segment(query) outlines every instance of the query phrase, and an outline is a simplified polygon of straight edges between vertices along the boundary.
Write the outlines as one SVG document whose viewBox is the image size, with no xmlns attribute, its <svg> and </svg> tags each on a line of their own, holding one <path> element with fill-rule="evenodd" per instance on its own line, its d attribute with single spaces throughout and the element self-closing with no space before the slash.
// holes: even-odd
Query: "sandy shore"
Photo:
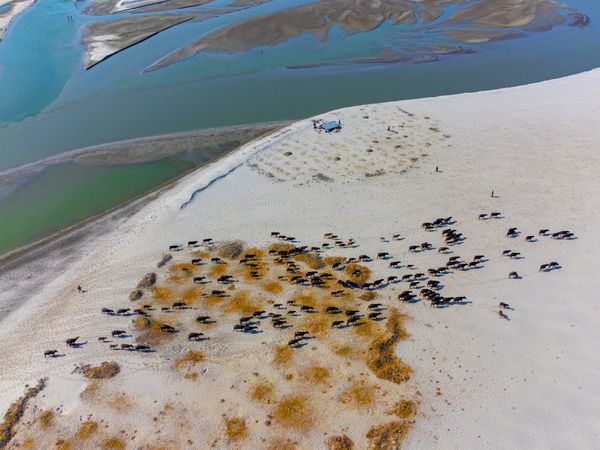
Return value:
<svg viewBox="0 0 600 450">
<path fill-rule="evenodd" d="M 301 121 L 246 146 L 223 159 L 188 176 L 129 217 L 118 219 L 102 234 L 85 236 L 73 245 L 47 251 L 27 263 L 4 269 L 1 276 L 0 408 L 5 409 L 24 392 L 24 386 L 47 376 L 46 387 L 27 403 L 10 443 L 45 449 L 51 441 L 68 448 L 274 448 L 341 448 L 351 440 L 357 448 L 394 448 L 400 440 L 408 448 L 595 448 L 600 428 L 598 373 L 598 310 L 593 283 L 600 268 L 597 201 L 600 160 L 596 148 L 600 133 L 594 122 L 600 111 L 600 70 L 561 79 L 505 90 L 355 107 L 324 114 L 322 118 L 342 120 L 343 130 L 335 134 L 316 133 L 310 120 Z M 381 289 L 346 289 L 348 297 L 335 298 L 329 282 L 322 288 L 295 284 L 267 250 L 274 241 L 271 231 L 279 231 L 310 247 L 329 242 L 333 248 L 322 251 L 323 268 L 339 280 L 363 275 L 334 270 L 326 256 L 357 257 L 366 253 L 374 260 L 360 263 L 371 271 L 370 281 L 420 272 L 442 284 L 441 295 L 466 298 L 448 307 L 433 307 L 417 293 L 425 288 L 425 279 L 412 289 L 420 300 L 410 304 L 396 299 L 409 283 L 384 282 Z M 296 298 L 315 304 L 318 312 L 289 316 L 290 330 L 275 330 L 266 319 L 259 319 L 257 335 L 230 331 L 240 315 L 255 307 L 274 312 L 274 302 Z M 220 243 L 238 238 L 254 249 L 222 257 L 226 264 L 189 265 L 190 257 L 217 257 L 218 246 L 172 252 L 174 259 L 159 269 L 156 265 L 171 245 L 209 237 Z M 134 317 L 101 315 L 100 308 L 136 308 L 145 302 L 156 306 L 151 320 L 175 326 L 181 333 L 163 334 Z M 322 309 L 330 302 L 364 312 L 364 325 L 332 329 Z M 441 255 L 442 232 L 423 230 L 420 224 L 447 216 L 466 239 Z M 114 351 L 96 339 L 118 328 L 132 336 L 112 343 L 148 343 L 155 352 Z M 381 371 L 372 360 L 386 339 L 397 345 L 396 356 L 383 358 L 410 377 L 406 382 Z M 72 369 L 79 364 L 96 365 L 103 361 L 117 362 L 121 372 L 109 379 L 91 379 Z M 430 275 L 428 269 L 443 266 L 451 255 L 470 261 L 478 253 L 486 257 L 471 270 L 451 270 L 443 276 Z M 316 338 L 284 358 L 287 340 L 302 328 Z M 223 299 L 211 292 L 222 270 L 239 280 Z M 147 272 L 156 272 L 158 281 L 134 303 L 127 298 Z M 559 240 L 537 234 L 543 228 L 572 231 L 577 239 Z M 258 254 L 257 281 L 239 260 L 250 253 Z M 383 322 L 370 321 L 366 316 L 369 303 L 381 303 Z M 338 248 L 323 236 L 328 231 L 356 244 Z M 174 299 L 184 300 L 191 310 L 159 312 Z M 77 336 L 88 342 L 79 349 L 66 348 L 64 339 Z M 202 331 L 209 341 L 187 342 L 187 331 Z M 409 246 L 431 241 L 434 250 L 410 253 Z M 196 314 L 209 314 L 217 323 L 204 326 L 193 320 Z M 192 272 L 214 281 L 206 287 L 191 283 Z M 540 264 L 559 261 L 560 269 L 539 273 Z M 498 317 L 498 302 L 510 303 L 506 320 Z M 501 212 L 501 219 L 477 220 L 480 213 Z M 46 349 L 57 349 L 64 357 L 43 358 Z M 517 227 L 522 234 L 514 238 L 505 237 L 508 227 Z M 500 256 L 506 248 L 523 255 L 514 259 Z M 304 260 L 295 262 L 303 275 L 309 270 Z M 399 270 L 388 266 L 391 260 L 402 260 Z M 520 279 L 508 279 L 511 271 L 518 271 Z M 395 406 L 409 405 L 404 416 Z M 385 251 L 394 259 L 375 258 Z M 78 295 L 77 284 L 88 292 Z M 397 331 L 404 325 L 410 336 Z"/>
<path fill-rule="evenodd" d="M 0 8 L 8 5 L 8 9 L 5 13 L 0 13 L 0 41 L 2 41 L 7 33 L 10 26 L 17 16 L 23 12 L 28 8 L 35 3 L 35 0 L 0 0 Z"/>
</svg>

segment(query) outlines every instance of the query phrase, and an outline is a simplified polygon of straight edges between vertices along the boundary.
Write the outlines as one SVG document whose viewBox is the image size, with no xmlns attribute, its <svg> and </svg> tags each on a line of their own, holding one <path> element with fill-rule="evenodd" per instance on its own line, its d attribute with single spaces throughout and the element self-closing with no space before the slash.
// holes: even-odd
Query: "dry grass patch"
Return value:
<svg viewBox="0 0 600 450">
<path fill-rule="evenodd" d="M 412 372 L 411 368 L 400 361 L 395 354 L 395 350 L 397 342 L 409 336 L 403 325 L 402 321 L 404 317 L 399 314 L 394 308 L 390 313 L 386 326 L 387 336 L 375 339 L 369 347 L 367 354 L 366 363 L 369 368 L 378 378 L 390 381 L 399 384 L 409 379 Z"/>
<path fill-rule="evenodd" d="M 250 395 L 252 399 L 263 403 L 270 403 L 273 398 L 273 393 L 274 389 L 272 384 L 268 382 L 263 382 L 255 385 L 251 388 Z"/>
<path fill-rule="evenodd" d="M 336 263 L 341 263 L 345 261 L 345 258 L 340 256 L 327 256 L 323 258 L 323 262 L 328 266 L 332 266 Z"/>
<path fill-rule="evenodd" d="M 181 295 L 181 300 L 187 305 L 191 305 L 197 301 L 200 297 L 202 291 L 200 287 L 195 286 L 185 290 Z"/>
<path fill-rule="evenodd" d="M 227 302 L 223 306 L 223 311 L 227 313 L 238 313 L 246 315 L 258 310 L 262 307 L 262 302 L 255 300 L 251 300 L 249 297 L 250 294 L 246 291 L 239 291 L 234 294 L 231 298 L 227 299 Z"/>
<path fill-rule="evenodd" d="M 98 428 L 97 422 L 91 420 L 87 420 L 81 424 L 77 431 L 75 435 L 78 439 L 83 440 L 87 440 L 91 438 L 96 432 Z"/>
<path fill-rule="evenodd" d="M 279 294 L 283 291 L 283 287 L 281 283 L 277 281 L 273 280 L 267 280 L 269 281 L 265 281 L 262 285 L 264 291 L 269 293 L 272 294 Z"/>
<path fill-rule="evenodd" d="M 196 265 L 189 263 L 177 263 L 170 266 L 169 269 L 171 273 L 181 274 L 182 272 L 187 275 L 191 275 L 192 273 L 196 271 L 197 267 Z"/>
<path fill-rule="evenodd" d="M 247 425 L 245 420 L 237 417 L 231 418 L 224 418 L 225 428 L 225 433 L 229 440 L 233 442 L 238 442 L 243 440 L 247 437 L 248 433 Z"/>
<path fill-rule="evenodd" d="M 328 380 L 330 376 L 330 372 L 327 368 L 320 366 L 313 366 L 306 369 L 302 372 L 302 378 L 311 383 L 320 384 L 325 384 Z"/>
<path fill-rule="evenodd" d="M 273 363 L 277 366 L 286 366 L 290 364 L 293 357 L 294 350 L 284 343 L 280 345 L 276 345 L 274 349 L 273 359 Z"/>
<path fill-rule="evenodd" d="M 410 427 L 409 424 L 402 422 L 392 422 L 390 423 L 372 427 L 367 434 L 368 444 L 368 449 L 387 450 L 396 450 L 400 448 L 402 442 L 406 436 Z"/>
<path fill-rule="evenodd" d="M 285 398 L 278 403 L 274 409 L 272 415 L 277 422 L 284 426 L 304 430 L 308 429 L 312 422 L 312 417 L 307 405 L 307 398 L 302 395 L 292 395 Z"/>
<path fill-rule="evenodd" d="M 340 401 L 345 404 L 358 408 L 367 408 L 372 406 L 374 402 L 375 392 L 375 387 L 364 380 L 356 380 L 341 393 Z"/>
<path fill-rule="evenodd" d="M 76 372 L 81 373 L 87 379 L 92 379 L 96 380 L 101 379 L 109 379 L 115 377 L 120 371 L 120 367 L 118 363 L 114 362 L 104 361 L 100 365 L 96 366 L 88 365 L 81 365 L 76 368 Z"/>
<path fill-rule="evenodd" d="M 367 301 L 367 302 L 376 299 L 378 294 L 377 293 L 372 291 L 369 291 L 362 294 L 358 297 L 360 300 Z"/>
<path fill-rule="evenodd" d="M 309 306 L 315 308 L 317 307 L 317 299 L 315 293 L 309 289 L 305 289 L 300 291 L 293 295 L 292 300 L 300 305 L 304 305 Z"/>
<path fill-rule="evenodd" d="M 290 439 L 277 438 L 272 441 L 267 448 L 267 450 L 297 450 L 298 446 L 296 442 L 291 441 Z"/>
<path fill-rule="evenodd" d="M 394 405 L 394 408 L 387 414 L 395 415 L 399 418 L 403 419 L 407 419 L 413 417 L 416 413 L 416 404 L 409 400 L 401 400 Z"/>
<path fill-rule="evenodd" d="M 353 442 L 346 434 L 341 436 L 333 436 L 328 439 L 326 443 L 328 450 L 353 450 L 355 447 Z"/>
<path fill-rule="evenodd" d="M 210 268 L 209 272 L 210 276 L 215 277 L 220 277 L 218 276 L 224 275 L 227 270 L 227 264 L 225 263 L 218 263 L 220 264 L 215 264 Z"/>
<path fill-rule="evenodd" d="M 346 265 L 344 269 L 344 273 L 348 276 L 349 279 L 356 283 L 361 284 L 367 282 L 371 276 L 371 271 L 368 267 L 355 263 L 351 263 Z"/>
<path fill-rule="evenodd" d="M 193 365 L 201 362 L 205 360 L 205 356 L 202 352 L 190 349 L 189 349 L 184 356 L 178 359 L 174 362 L 172 368 L 177 369 L 189 365 Z"/>
<path fill-rule="evenodd" d="M 306 252 L 308 253 L 303 253 L 296 255 L 293 259 L 297 261 L 305 263 L 308 267 L 314 270 L 318 270 L 326 266 L 323 260 L 319 255 L 314 252 Z"/>
<path fill-rule="evenodd" d="M 171 306 L 176 297 L 175 291 L 173 289 L 166 287 L 156 286 L 152 291 L 153 298 L 160 304 L 164 306 Z"/>
<path fill-rule="evenodd" d="M 332 319 L 324 314 L 308 314 L 302 322 L 301 329 L 308 331 L 311 335 L 316 336 L 321 338 L 325 336 L 330 332 Z"/>
<path fill-rule="evenodd" d="M 49 409 L 45 409 L 47 410 L 42 411 L 38 417 L 37 422 L 40 428 L 45 429 L 49 428 L 53 423 L 54 419 L 54 414 L 53 410 Z"/>
<path fill-rule="evenodd" d="M 133 404 L 130 397 L 126 393 L 122 392 L 116 392 L 104 399 L 106 404 L 112 409 L 117 412 L 122 413 L 133 410 Z"/>
<path fill-rule="evenodd" d="M 88 383 L 84 389 L 83 389 L 79 395 L 82 400 L 86 401 L 90 401 L 96 398 L 98 394 L 98 391 L 100 386 L 98 381 L 93 381 L 89 383 Z"/>
<path fill-rule="evenodd" d="M 124 450 L 126 447 L 124 442 L 119 438 L 115 436 L 107 439 L 103 440 L 101 444 L 101 449 L 104 450 Z"/>
<path fill-rule="evenodd" d="M 20 444 L 16 444 L 18 448 L 24 450 L 31 450 L 35 448 L 35 441 L 30 437 L 24 439 Z"/>
<path fill-rule="evenodd" d="M 293 251 L 296 247 L 293 244 L 281 242 L 282 243 L 273 243 L 269 245 L 268 250 L 271 252 L 284 253 Z"/>
<path fill-rule="evenodd" d="M 71 450 L 72 448 L 71 442 L 68 440 L 60 439 L 56 442 L 55 447 L 55 449 L 58 450 Z"/>
</svg>

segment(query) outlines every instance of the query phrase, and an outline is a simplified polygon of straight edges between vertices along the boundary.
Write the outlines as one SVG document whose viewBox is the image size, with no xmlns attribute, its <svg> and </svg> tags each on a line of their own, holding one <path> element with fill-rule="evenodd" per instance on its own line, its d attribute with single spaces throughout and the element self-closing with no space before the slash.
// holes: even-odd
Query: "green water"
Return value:
<svg viewBox="0 0 600 450">
<path fill-rule="evenodd" d="M 102 212 L 150 190 L 194 166 L 190 161 L 184 161 L 179 158 L 169 158 L 164 160 L 143 164 L 111 166 L 88 166 L 71 163 L 50 167 L 19 189 L 5 201 L 0 203 L 0 237 L 0 254 L 41 238 L 51 232 L 60 230 L 83 219 Z M 64 189 L 64 186 L 77 186 L 77 189 Z"/>
</svg>

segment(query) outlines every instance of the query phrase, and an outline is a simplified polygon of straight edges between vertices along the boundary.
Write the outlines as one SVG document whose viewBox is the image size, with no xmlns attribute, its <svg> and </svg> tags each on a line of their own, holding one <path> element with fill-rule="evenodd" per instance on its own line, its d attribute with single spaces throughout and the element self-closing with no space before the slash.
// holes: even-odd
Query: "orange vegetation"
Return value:
<svg viewBox="0 0 600 450">
<path fill-rule="evenodd" d="M 161 304 L 165 306 L 171 306 L 175 298 L 175 294 L 174 290 L 169 288 L 165 287 L 156 286 L 152 291 L 153 296 L 155 300 L 156 300 Z"/>
<path fill-rule="evenodd" d="M 81 424 L 77 431 L 75 435 L 78 439 L 83 440 L 88 440 L 96 433 L 98 426 L 96 422 L 91 420 L 87 420 Z"/>
<path fill-rule="evenodd" d="M 261 308 L 262 303 L 256 300 L 249 299 L 249 293 L 246 291 L 239 291 L 234 294 L 231 298 L 227 299 L 227 302 L 223 305 L 223 310 L 228 313 L 238 313 L 246 315 L 258 310 Z"/>
<path fill-rule="evenodd" d="M 308 428 L 312 422 L 312 416 L 306 404 L 308 399 L 302 395 L 292 395 L 285 398 L 278 403 L 274 409 L 272 415 L 274 419 L 282 425 L 285 426 L 304 430 Z"/>
<path fill-rule="evenodd" d="M 327 368 L 319 366 L 313 366 L 308 368 L 303 371 L 302 376 L 305 380 L 310 382 L 319 384 L 320 383 L 326 383 L 330 376 L 330 372 Z"/>
<path fill-rule="evenodd" d="M 294 256 L 294 260 L 305 263 L 309 267 L 314 270 L 324 268 L 325 264 L 323 260 L 319 255 L 314 252 L 310 252 L 306 253 L 302 253 Z"/>
<path fill-rule="evenodd" d="M 173 364 L 173 368 L 176 369 L 180 368 L 189 364 L 190 365 L 196 364 L 200 362 L 204 361 L 205 358 L 203 352 L 193 350 L 189 349 L 184 356 L 176 360 Z"/>
<path fill-rule="evenodd" d="M 347 275 L 349 279 L 356 283 L 364 283 L 368 281 L 371 276 L 371 270 L 367 267 L 359 264 L 353 263 L 348 263 L 344 269 L 345 274 Z"/>
<path fill-rule="evenodd" d="M 283 343 L 282 345 L 275 346 L 274 350 L 274 354 L 273 361 L 275 365 L 280 366 L 288 365 L 291 361 L 293 356 L 293 349 Z"/>
<path fill-rule="evenodd" d="M 415 415 L 416 411 L 416 407 L 415 403 L 409 400 L 400 400 L 389 413 L 391 415 L 395 415 L 400 418 L 405 419 L 409 418 Z"/>
<path fill-rule="evenodd" d="M 363 380 L 359 380 L 354 382 L 343 391 L 340 398 L 341 402 L 357 408 L 363 408 L 372 406 L 374 402 L 375 389 L 373 385 L 369 384 Z"/>
<path fill-rule="evenodd" d="M 353 450 L 355 447 L 353 442 L 346 434 L 341 436 L 333 436 L 328 439 L 326 443 L 328 450 Z"/>
<path fill-rule="evenodd" d="M 396 309 L 391 309 L 389 317 L 386 326 L 387 336 L 375 339 L 371 344 L 367 353 L 366 363 L 370 370 L 379 378 L 399 384 L 408 380 L 412 372 L 411 368 L 400 361 L 395 354 L 395 348 L 398 341 L 405 338 L 409 335 L 404 328 L 402 321 L 404 317 L 399 314 Z"/>
<path fill-rule="evenodd" d="M 369 444 L 368 448 L 375 450 L 395 450 L 399 448 L 410 427 L 409 424 L 402 422 L 392 422 L 390 423 L 372 427 L 367 434 L 367 437 Z"/>
<path fill-rule="evenodd" d="M 52 424 L 54 419 L 54 412 L 50 409 L 48 409 L 41 412 L 37 420 L 41 428 L 45 429 L 49 428 Z"/>
<path fill-rule="evenodd" d="M 116 437 L 111 437 L 113 438 L 109 438 L 102 441 L 101 446 L 102 450 L 123 450 L 125 449 L 125 445 L 124 443 L 120 438 Z"/>
<path fill-rule="evenodd" d="M 181 300 L 187 305 L 191 305 L 197 300 L 200 298 L 201 290 L 201 288 L 194 286 L 184 291 L 181 296 Z"/>
<path fill-rule="evenodd" d="M 252 399 L 265 403 L 269 403 L 273 398 L 273 384 L 266 382 L 262 382 L 264 383 L 259 383 L 253 386 L 250 393 Z"/>
<path fill-rule="evenodd" d="M 264 282 L 262 286 L 263 286 L 264 291 L 273 294 L 278 294 L 282 292 L 283 288 L 280 282 L 273 280 L 269 280 Z"/>
<path fill-rule="evenodd" d="M 241 441 L 247 437 L 248 432 L 245 420 L 240 418 L 235 417 L 233 418 L 224 418 L 225 426 L 225 433 L 229 440 L 235 442 Z"/>
</svg>

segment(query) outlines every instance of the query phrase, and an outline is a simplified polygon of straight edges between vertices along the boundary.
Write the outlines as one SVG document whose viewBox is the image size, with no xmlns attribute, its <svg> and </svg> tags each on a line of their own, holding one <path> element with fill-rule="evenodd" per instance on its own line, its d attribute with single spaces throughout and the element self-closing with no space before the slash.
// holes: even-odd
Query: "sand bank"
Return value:
<svg viewBox="0 0 600 450">
<path fill-rule="evenodd" d="M 600 170 L 596 144 L 600 136 L 593 122 L 600 112 L 600 70 L 566 78 L 496 91 L 355 107 L 324 114 L 322 118 L 342 120 L 343 130 L 336 134 L 317 133 L 307 119 L 247 145 L 224 159 L 186 177 L 130 217 L 115 221 L 112 231 L 82 239 L 75 247 L 49 251 L 28 264 L 3 271 L 1 304 L 20 304 L 4 310 L 0 327 L 0 407 L 5 408 L 22 394 L 24 385 L 48 376 L 44 393 L 30 400 L 23 421 L 33 426 L 16 425 L 14 442 L 29 442 L 34 448 L 50 441 L 84 448 L 119 442 L 134 449 L 157 443 L 174 448 L 332 448 L 350 440 L 360 449 L 382 442 L 381 426 L 400 424 L 390 434 L 409 448 L 594 448 L 600 423 L 597 351 L 598 331 L 594 280 L 600 267 L 600 256 L 589 250 L 600 246 L 596 225 L 600 218 L 594 200 L 600 193 L 596 180 Z M 343 303 L 326 288 L 296 285 L 265 251 L 274 240 L 271 231 L 279 231 L 310 247 L 331 242 L 321 257 L 370 255 L 374 260 L 361 263 L 368 271 L 337 272 L 331 265 L 318 269 L 342 278 L 371 273 L 370 280 L 420 272 L 442 284 L 441 295 L 466 298 L 448 307 L 430 307 L 429 301 L 399 302 L 396 295 L 409 288 L 405 281 L 370 290 L 350 290 L 350 305 L 362 311 L 372 302 L 382 303 L 385 320 L 372 328 L 348 327 L 332 330 L 321 310 L 328 301 Z M 380 344 L 361 352 L 365 334 L 388 340 L 395 313 L 409 316 L 402 322 L 410 335 L 394 341 L 398 361 L 410 368 L 408 381 L 393 382 L 364 357 L 385 349 Z M 274 301 L 296 297 L 299 304 L 312 301 L 319 311 L 290 316 L 291 330 L 278 330 L 259 318 L 259 334 L 232 332 L 238 316 L 258 307 L 274 312 Z M 194 248 L 172 253 L 174 259 L 159 269 L 156 265 L 171 245 L 210 237 L 218 242 L 240 239 L 256 249 L 224 257 L 226 264 L 191 265 L 188 260 L 216 255 L 217 249 Z M 151 311 L 152 319 L 181 330 L 166 337 L 149 324 L 131 322 L 136 316 L 106 316 L 99 309 L 168 304 L 175 299 L 188 301 L 190 309 L 171 312 Z M 421 223 L 450 215 L 465 239 L 440 255 L 439 248 L 445 245 L 440 231 L 422 230 Z M 114 378 L 92 382 L 73 369 L 76 364 L 98 364 L 102 361 L 117 361 L 121 370 Z M 148 343 L 156 352 L 115 351 L 96 339 L 118 328 L 132 335 L 113 343 Z M 478 253 L 486 258 L 473 268 L 435 276 L 428 272 L 456 255 L 469 262 Z M 289 356 L 275 351 L 304 326 L 315 338 Z M 149 272 L 157 273 L 156 288 L 143 288 L 141 300 L 128 300 L 138 281 Z M 559 240 L 537 235 L 540 228 L 574 231 L 576 239 Z M 411 424 L 412 406 L 403 420 L 391 403 L 404 399 L 418 408 Z M 234 290 L 215 281 L 222 270 L 235 276 Z M 340 247 L 323 236 L 330 231 L 347 243 L 351 237 L 356 244 Z M 64 339 L 77 336 L 88 343 L 77 349 L 66 348 Z M 410 252 L 409 246 L 431 241 L 434 251 Z M 248 252 L 259 256 L 255 268 L 238 262 Z M 192 284 L 190 276 L 201 274 L 214 282 L 206 286 Z M 402 262 L 398 270 L 376 255 L 383 252 Z M 203 332 L 210 340 L 188 342 L 188 331 Z M 210 315 L 217 323 L 198 326 L 196 314 Z M 42 351 L 56 347 L 65 356 L 44 359 Z M 538 272 L 540 264 L 559 261 L 559 270 Z M 498 317 L 498 302 L 510 303 L 506 320 Z M 478 220 L 479 213 L 501 212 L 500 219 Z M 505 248 L 521 253 L 522 259 L 500 256 Z M 505 238 L 508 227 L 519 227 L 519 237 Z M 250 270 L 256 270 L 265 279 L 254 280 Z M 303 275 L 307 264 L 306 259 L 297 263 Z M 510 271 L 518 271 L 520 279 L 508 279 Z M 210 290 L 221 289 L 230 296 L 221 297 Z M 297 297 L 308 289 L 316 296 Z M 376 299 L 358 298 L 371 291 Z M 88 292 L 77 294 L 78 283 Z M 54 409 L 50 420 L 43 410 Z"/>
<path fill-rule="evenodd" d="M 0 8 L 8 6 L 8 10 L 0 14 L 0 41 L 3 40 L 11 24 L 16 17 L 23 12 L 28 8 L 35 3 L 35 0 L 0 0 Z"/>
</svg>

